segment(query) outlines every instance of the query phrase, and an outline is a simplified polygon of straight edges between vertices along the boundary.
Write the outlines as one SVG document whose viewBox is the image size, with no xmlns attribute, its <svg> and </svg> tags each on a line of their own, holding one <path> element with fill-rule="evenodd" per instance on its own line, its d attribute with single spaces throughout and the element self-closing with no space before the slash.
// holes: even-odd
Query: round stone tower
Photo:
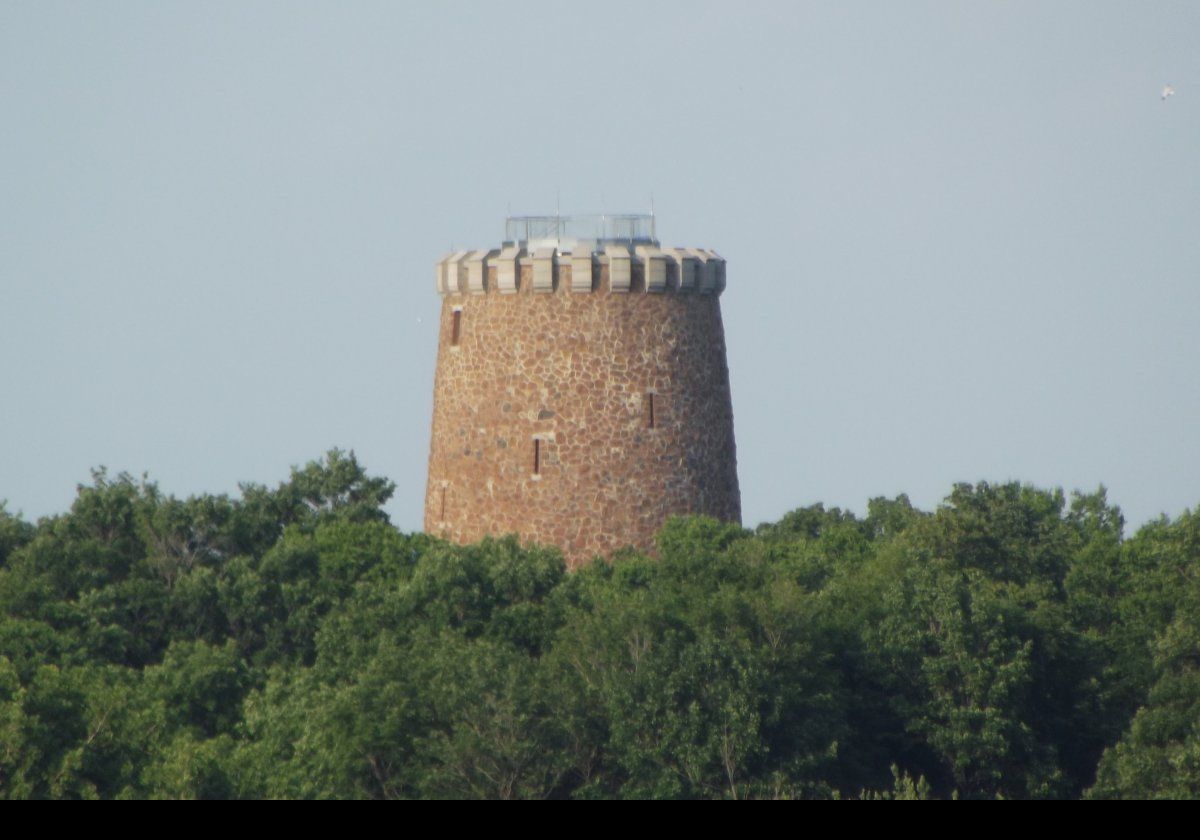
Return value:
<svg viewBox="0 0 1200 840">
<path fill-rule="evenodd" d="M 725 286 L 725 261 L 711 250 L 659 247 L 652 216 L 555 217 L 510 217 L 502 248 L 455 252 L 436 264 L 436 283 L 442 302 L 424 529 L 457 542 L 473 542 L 487 535 L 517 534 L 524 540 L 560 546 L 571 567 L 626 545 L 652 551 L 654 535 L 669 515 L 696 513 L 740 523 L 740 505 L 730 393 L 719 297 Z"/>
</svg>

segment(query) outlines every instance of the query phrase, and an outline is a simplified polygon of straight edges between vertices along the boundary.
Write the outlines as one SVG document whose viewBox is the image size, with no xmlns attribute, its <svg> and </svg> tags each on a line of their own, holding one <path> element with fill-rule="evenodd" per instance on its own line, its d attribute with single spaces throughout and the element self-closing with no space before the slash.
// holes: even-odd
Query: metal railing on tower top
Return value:
<svg viewBox="0 0 1200 840">
<path fill-rule="evenodd" d="M 576 241 L 642 243 L 657 244 L 654 214 L 592 214 L 594 215 L 511 216 L 506 219 L 505 240 L 511 242 L 534 242 L 557 243 Z"/>
</svg>

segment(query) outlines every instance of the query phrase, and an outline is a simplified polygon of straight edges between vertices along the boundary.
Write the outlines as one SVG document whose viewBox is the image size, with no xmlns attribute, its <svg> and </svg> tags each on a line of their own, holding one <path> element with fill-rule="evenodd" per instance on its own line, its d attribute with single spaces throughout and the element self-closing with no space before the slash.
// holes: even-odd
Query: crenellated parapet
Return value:
<svg viewBox="0 0 1200 840">
<path fill-rule="evenodd" d="M 715 251 L 697 248 L 663 248 L 652 242 L 575 242 L 568 250 L 542 243 L 506 243 L 502 248 L 487 250 L 461 250 L 447 255 L 435 265 L 436 291 L 443 297 L 462 295 L 507 294 L 594 293 L 598 292 L 662 294 L 667 293 L 718 295 L 725 290 L 725 260 Z"/>
</svg>

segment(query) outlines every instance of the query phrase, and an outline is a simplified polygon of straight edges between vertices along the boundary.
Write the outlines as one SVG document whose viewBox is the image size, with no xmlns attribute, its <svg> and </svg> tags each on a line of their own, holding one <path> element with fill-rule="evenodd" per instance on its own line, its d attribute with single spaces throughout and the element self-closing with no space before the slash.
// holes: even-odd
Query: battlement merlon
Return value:
<svg viewBox="0 0 1200 840">
<path fill-rule="evenodd" d="M 502 248 L 486 250 L 460 250 L 447 255 L 435 265 L 435 288 L 440 296 L 527 293 L 535 294 L 556 293 L 561 286 L 573 293 L 600 292 L 602 271 L 608 277 L 607 290 L 618 295 L 635 290 L 646 294 L 689 293 L 720 296 L 726 285 L 726 261 L 715 251 L 697 248 L 662 248 L 656 242 L 634 240 L 630 242 L 574 240 L 568 250 L 544 240 L 534 242 L 506 243 Z M 527 275 L 532 279 L 525 283 L 520 280 Z"/>
</svg>

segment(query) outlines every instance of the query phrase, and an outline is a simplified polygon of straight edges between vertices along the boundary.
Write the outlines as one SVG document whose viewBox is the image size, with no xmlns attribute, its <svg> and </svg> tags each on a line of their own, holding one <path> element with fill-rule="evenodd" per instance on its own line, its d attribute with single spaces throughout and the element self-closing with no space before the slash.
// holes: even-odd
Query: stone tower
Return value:
<svg viewBox="0 0 1200 840">
<path fill-rule="evenodd" d="M 695 513 L 740 523 L 740 505 L 730 393 L 719 297 L 725 286 L 725 261 L 709 249 L 659 247 L 652 216 L 510 217 L 502 248 L 455 252 L 436 264 L 436 285 L 442 300 L 424 530 L 463 543 L 514 532 L 527 541 L 560 545 L 571 567 L 626 545 L 651 551 L 654 535 L 669 515 Z"/>
</svg>

